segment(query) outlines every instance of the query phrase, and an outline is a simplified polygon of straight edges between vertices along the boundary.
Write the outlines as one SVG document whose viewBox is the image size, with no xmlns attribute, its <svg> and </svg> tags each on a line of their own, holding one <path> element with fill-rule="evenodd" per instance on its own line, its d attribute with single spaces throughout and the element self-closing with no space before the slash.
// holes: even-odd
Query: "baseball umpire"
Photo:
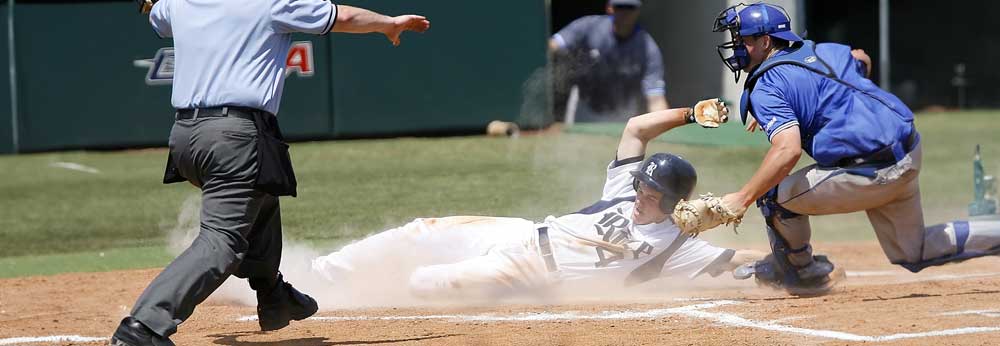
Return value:
<svg viewBox="0 0 1000 346">
<path fill-rule="evenodd" d="M 784 9 L 765 3 L 741 4 L 723 10 L 715 20 L 714 31 L 730 33 L 731 40 L 718 46 L 719 55 L 739 81 L 741 72 L 748 72 L 739 110 L 749 132 L 760 128 L 767 134 L 771 147 L 758 170 L 740 191 L 722 197 L 729 209 L 743 211 L 755 200 L 765 219 L 773 255 L 748 269 L 759 282 L 781 287 L 794 294 L 821 294 L 829 291 L 835 266 L 824 256 L 814 256 L 810 243 L 809 215 L 823 215 L 866 211 L 883 251 L 890 261 L 915 272 L 927 267 L 996 253 L 1000 248 L 997 222 L 960 221 L 924 228 L 918 181 L 921 164 L 921 141 L 910 109 L 895 96 L 879 88 L 869 78 L 870 58 L 862 51 L 834 43 L 816 43 L 802 39 L 791 31 L 790 19 Z M 789 175 L 804 150 L 816 163 Z"/>
<path fill-rule="evenodd" d="M 363 9 L 333 4 L 324 0 L 278 0 L 256 1 L 215 0 L 139 0 L 140 11 L 148 13 L 153 29 L 161 38 L 173 37 L 176 61 L 171 103 L 177 109 L 169 140 L 169 157 L 164 183 L 188 181 L 202 190 L 200 233 L 193 243 L 153 280 L 138 299 L 129 317 L 123 319 L 111 339 L 111 345 L 173 345 L 169 338 L 192 313 L 196 305 L 203 301 L 231 275 L 248 279 L 257 296 L 260 328 L 265 331 L 281 329 L 292 320 L 302 320 L 318 311 L 316 302 L 284 281 L 278 271 L 281 252 L 281 223 L 278 196 L 296 195 L 296 183 L 288 153 L 276 119 L 284 81 L 285 63 L 292 33 L 299 32 L 321 35 L 331 32 L 382 33 L 396 46 L 403 31 L 426 31 L 430 24 L 424 17 L 412 15 L 388 17 Z"/>
</svg>

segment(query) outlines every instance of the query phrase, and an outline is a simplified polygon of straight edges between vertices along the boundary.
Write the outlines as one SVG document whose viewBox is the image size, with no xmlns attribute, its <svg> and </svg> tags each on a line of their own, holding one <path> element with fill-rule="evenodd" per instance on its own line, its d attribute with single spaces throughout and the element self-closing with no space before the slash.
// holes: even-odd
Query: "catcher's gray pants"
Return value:
<svg viewBox="0 0 1000 346">
<path fill-rule="evenodd" d="M 141 295 L 132 311 L 133 316 L 155 332 L 165 337 L 176 332 L 176 327 L 191 315 L 196 305 L 203 301 L 231 275 L 274 284 L 276 280 L 281 250 L 281 226 L 278 198 L 253 189 L 253 183 L 258 167 L 256 156 L 256 128 L 251 120 L 232 117 L 211 117 L 176 121 L 172 129 L 169 141 L 170 150 L 181 175 L 202 189 L 202 202 L 200 232 L 192 244 L 155 278 Z"/>
<path fill-rule="evenodd" d="M 784 179 L 778 186 L 777 202 L 781 207 L 799 215 L 792 217 L 777 216 L 772 224 L 787 242 L 790 249 L 801 249 L 788 254 L 789 261 L 796 265 L 805 265 L 811 260 L 812 250 L 808 246 L 811 234 L 808 215 L 824 215 L 866 211 L 883 251 L 892 263 L 902 265 L 912 271 L 918 271 L 924 267 L 996 253 L 1000 246 L 1000 222 L 979 220 L 950 222 L 925 228 L 921 205 L 918 179 L 922 158 L 922 150 L 920 143 L 896 165 L 874 170 L 874 177 L 865 176 L 863 172 L 843 168 L 825 169 L 814 165 L 803 168 Z"/>
<path fill-rule="evenodd" d="M 785 239 L 791 249 L 805 248 L 809 241 L 811 233 L 808 215 L 824 215 L 866 211 L 883 251 L 893 263 L 908 263 L 921 261 L 924 245 L 924 223 L 920 198 L 918 179 L 921 162 L 922 150 L 919 143 L 916 148 L 897 164 L 877 170 L 874 178 L 850 172 L 841 168 L 826 169 L 813 165 L 803 168 L 784 179 L 778 186 L 777 203 L 783 208 L 800 215 L 795 217 L 778 219 L 774 224 L 775 228 Z M 788 255 L 793 264 L 800 265 L 812 258 L 811 250 L 806 250 Z M 953 246 L 952 244 L 927 244 L 927 246 Z"/>
</svg>

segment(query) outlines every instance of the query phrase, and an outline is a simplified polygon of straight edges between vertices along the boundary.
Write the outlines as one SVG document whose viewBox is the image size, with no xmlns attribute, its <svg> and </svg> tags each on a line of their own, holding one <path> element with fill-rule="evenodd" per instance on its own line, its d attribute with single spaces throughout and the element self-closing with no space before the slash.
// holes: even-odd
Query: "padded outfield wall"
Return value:
<svg viewBox="0 0 1000 346">
<path fill-rule="evenodd" d="M 10 81 L 9 67 L 8 32 L 8 14 L 9 6 L 7 1 L 0 1 L 0 154 L 14 152 L 12 126 Z"/>
<path fill-rule="evenodd" d="M 433 22 L 430 32 L 423 34 L 406 33 L 401 47 L 394 47 L 380 34 L 359 35 L 295 36 L 296 46 L 288 64 L 298 68 L 287 76 L 280 117 L 285 134 L 292 139 L 318 139 L 472 132 L 482 130 L 490 120 L 517 120 L 522 106 L 522 85 L 546 63 L 547 16 L 545 2 L 534 0 L 505 0 L 502 10 L 510 16 L 488 15 L 496 6 L 489 3 L 436 0 L 418 3 L 400 0 L 386 0 L 375 2 L 337 2 L 392 14 L 417 13 L 425 15 Z M 174 114 L 170 106 L 171 40 L 156 37 L 145 18 L 137 14 L 132 1 L 18 1 L 13 4 L 18 152 L 90 148 L 116 148 L 165 145 Z M 14 152 L 9 64 L 8 17 L 9 1 L 0 4 L 0 153 Z"/>
</svg>

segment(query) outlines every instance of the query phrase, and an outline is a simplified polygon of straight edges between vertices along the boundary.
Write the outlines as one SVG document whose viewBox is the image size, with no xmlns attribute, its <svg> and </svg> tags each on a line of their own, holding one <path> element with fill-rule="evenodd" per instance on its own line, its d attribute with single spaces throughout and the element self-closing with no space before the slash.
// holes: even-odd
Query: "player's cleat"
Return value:
<svg viewBox="0 0 1000 346">
<path fill-rule="evenodd" d="M 259 324 L 262 331 L 271 331 L 280 329 L 289 325 L 290 321 L 295 320 L 303 320 L 315 314 L 318 310 L 318 306 L 315 300 L 309 296 L 296 290 L 292 285 L 282 280 L 281 276 L 279 276 L 279 282 L 271 292 L 263 294 L 259 291 L 257 295 L 258 303 L 257 311 Z"/>
<path fill-rule="evenodd" d="M 123 319 L 111 338 L 109 345 L 112 346 L 175 346 L 175 344 L 167 338 L 159 336 L 139 321 L 130 316 Z"/>
</svg>

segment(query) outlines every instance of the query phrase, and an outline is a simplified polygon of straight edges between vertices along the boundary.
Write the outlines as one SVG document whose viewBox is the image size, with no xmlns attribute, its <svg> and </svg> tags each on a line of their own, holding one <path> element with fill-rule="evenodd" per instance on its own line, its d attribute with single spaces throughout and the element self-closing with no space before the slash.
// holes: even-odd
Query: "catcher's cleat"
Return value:
<svg viewBox="0 0 1000 346">
<path fill-rule="evenodd" d="M 109 345 L 112 346 L 176 346 L 168 338 L 159 336 L 139 321 L 130 316 L 123 319 L 111 338 Z"/>
<path fill-rule="evenodd" d="M 257 309 L 259 325 L 262 331 L 271 331 L 280 329 L 289 325 L 290 321 L 295 320 L 303 320 L 315 314 L 318 310 L 318 306 L 315 300 L 309 296 L 296 290 L 292 285 L 282 280 L 280 276 L 278 283 L 270 292 L 262 294 L 259 290 L 257 294 L 258 304 Z"/>
<path fill-rule="evenodd" d="M 820 296 L 830 293 L 840 281 L 847 277 L 845 271 L 841 268 L 836 268 L 828 274 L 810 281 L 805 281 L 797 285 L 790 285 L 784 288 L 787 292 L 795 296 L 806 297 Z"/>
<path fill-rule="evenodd" d="M 820 279 L 827 276 L 832 273 L 834 269 L 834 265 L 828 261 L 822 261 L 814 260 L 802 267 L 797 268 L 796 271 L 799 279 L 803 281 L 808 281 Z"/>
<path fill-rule="evenodd" d="M 814 261 L 806 266 L 797 268 L 794 275 L 786 275 L 774 261 L 773 256 L 769 256 L 763 260 L 742 265 L 733 270 L 734 279 L 747 279 L 753 276 L 758 286 L 764 286 L 776 289 L 782 289 L 793 295 L 806 297 L 823 295 L 828 293 L 841 281 L 846 277 L 845 270 L 836 267 L 824 256 L 814 256 Z"/>
</svg>

